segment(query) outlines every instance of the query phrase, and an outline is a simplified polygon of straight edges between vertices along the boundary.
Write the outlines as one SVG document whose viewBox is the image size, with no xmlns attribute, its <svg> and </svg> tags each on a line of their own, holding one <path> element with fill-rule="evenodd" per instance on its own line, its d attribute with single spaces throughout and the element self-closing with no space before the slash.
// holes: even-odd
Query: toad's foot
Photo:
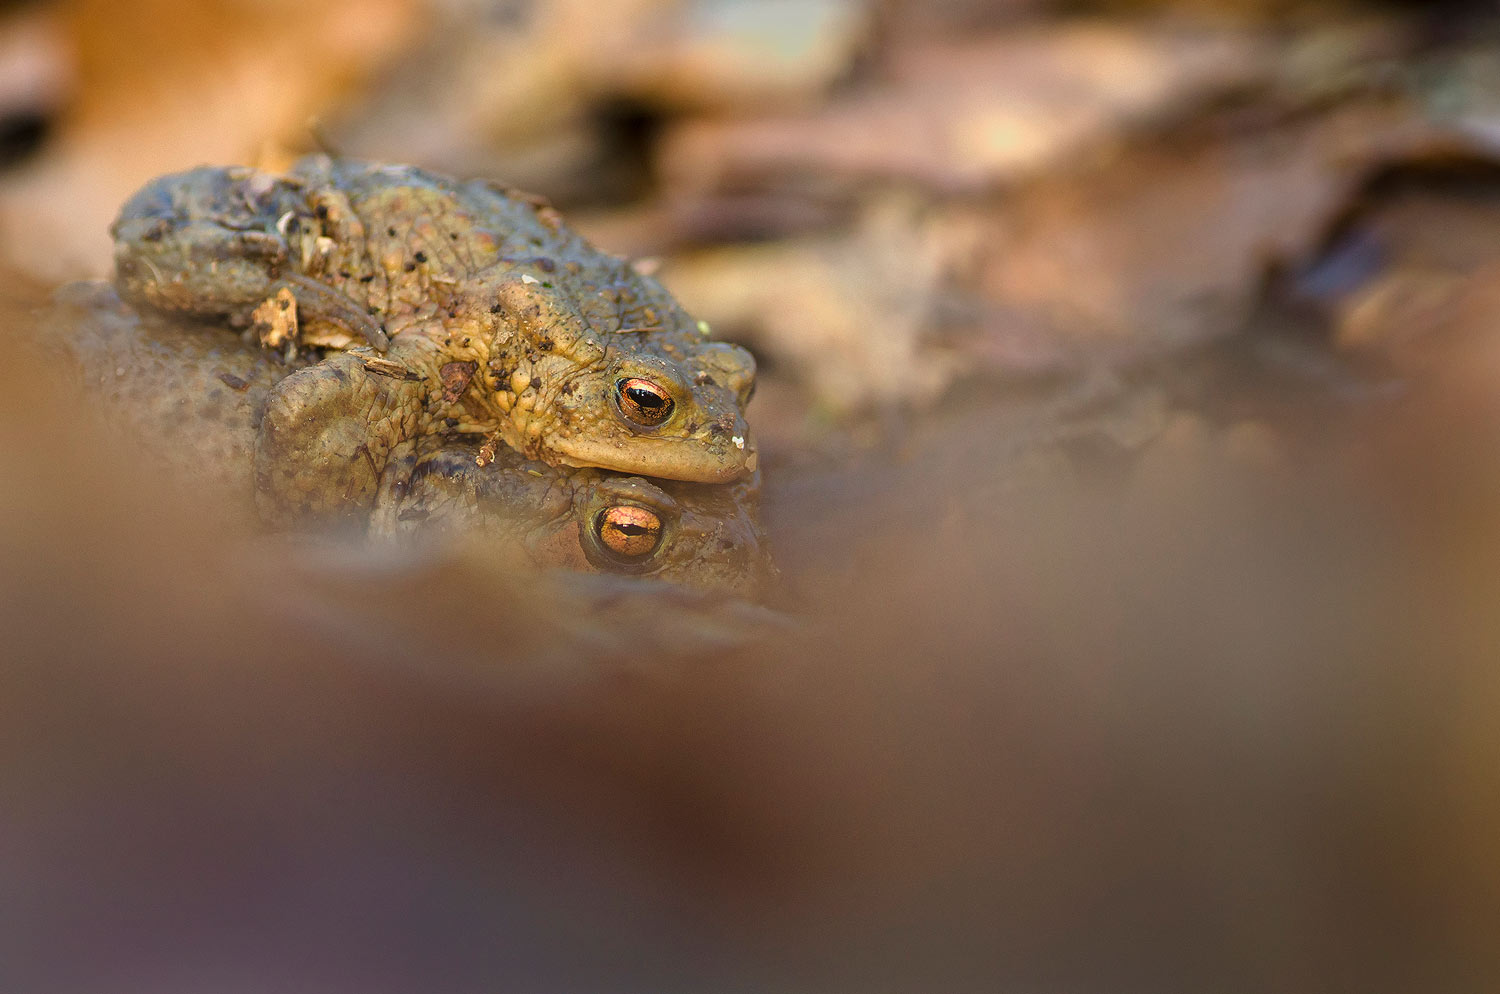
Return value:
<svg viewBox="0 0 1500 994">
<path fill-rule="evenodd" d="M 418 432 L 423 415 L 423 387 L 416 373 L 408 373 L 398 361 L 340 352 L 283 380 L 274 391 L 261 424 L 255 453 L 256 499 L 263 517 L 275 523 L 295 519 L 357 519 L 367 513 L 377 493 L 379 480 L 394 445 Z"/>
</svg>

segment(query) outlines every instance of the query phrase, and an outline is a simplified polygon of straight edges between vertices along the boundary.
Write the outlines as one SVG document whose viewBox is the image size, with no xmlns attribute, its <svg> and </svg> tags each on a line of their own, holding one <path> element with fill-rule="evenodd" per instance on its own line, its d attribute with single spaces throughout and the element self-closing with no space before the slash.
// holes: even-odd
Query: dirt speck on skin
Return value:
<svg viewBox="0 0 1500 994">
<path fill-rule="evenodd" d="M 252 325 L 262 346 L 276 351 L 288 342 L 297 343 L 299 334 L 299 323 L 296 299 L 289 287 L 283 287 L 253 310 L 251 317 Z"/>
<path fill-rule="evenodd" d="M 445 363 L 439 371 L 443 386 L 442 399 L 447 403 L 455 403 L 468 387 L 478 369 L 478 363 L 471 361 Z"/>
</svg>

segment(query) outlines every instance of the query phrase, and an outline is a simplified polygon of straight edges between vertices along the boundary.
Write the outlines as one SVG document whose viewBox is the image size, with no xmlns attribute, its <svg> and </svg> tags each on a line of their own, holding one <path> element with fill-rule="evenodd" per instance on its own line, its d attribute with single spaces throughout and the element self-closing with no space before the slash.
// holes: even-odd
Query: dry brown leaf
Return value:
<svg viewBox="0 0 1500 994">
<path fill-rule="evenodd" d="M 1192 33 L 1097 23 L 1038 27 L 971 40 L 896 46 L 883 78 L 813 113 L 685 122 L 666 135 L 657 160 L 670 186 L 701 190 L 788 174 L 826 175 L 843 179 L 905 179 L 948 191 L 984 189 L 1037 172 L 1097 143 L 1113 140 L 1132 125 L 1264 76 L 1269 50 L 1257 36 L 1241 33 Z"/>
<path fill-rule="evenodd" d="M 76 98 L 45 152 L 0 185 L 0 243 L 7 263 L 41 279 L 104 275 L 108 269 L 111 248 L 106 228 L 127 196 L 152 177 L 206 163 L 224 164 L 257 160 L 266 150 L 308 145 L 310 121 L 325 114 L 408 37 L 426 7 L 422 0 L 298 0 L 273 0 L 257 4 L 201 4 L 187 0 L 152 0 L 124 5 L 95 0 L 74 0 L 61 6 L 77 65 Z"/>
</svg>

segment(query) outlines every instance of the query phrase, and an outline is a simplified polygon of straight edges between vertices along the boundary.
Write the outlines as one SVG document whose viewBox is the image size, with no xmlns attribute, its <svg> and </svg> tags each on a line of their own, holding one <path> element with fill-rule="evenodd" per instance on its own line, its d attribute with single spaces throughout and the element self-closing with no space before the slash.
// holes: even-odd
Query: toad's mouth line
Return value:
<svg viewBox="0 0 1500 994">
<path fill-rule="evenodd" d="M 721 484 L 736 482 L 755 472 L 758 464 L 758 454 L 753 448 L 742 458 L 727 462 L 711 459 L 696 459 L 663 466 L 663 460 L 646 458 L 618 458 L 618 453 L 600 453 L 592 449 L 584 448 L 571 451 L 561 446 L 555 450 L 557 454 L 579 465 L 635 476 L 673 480 L 690 483 Z M 659 439 L 677 446 L 692 446 L 691 441 L 686 439 Z"/>
</svg>

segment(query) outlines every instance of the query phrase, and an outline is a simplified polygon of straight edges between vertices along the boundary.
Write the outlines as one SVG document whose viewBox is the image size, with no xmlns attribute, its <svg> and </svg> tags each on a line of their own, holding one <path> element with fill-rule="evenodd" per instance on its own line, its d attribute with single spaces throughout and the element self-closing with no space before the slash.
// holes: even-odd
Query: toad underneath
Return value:
<svg viewBox="0 0 1500 994">
<path fill-rule="evenodd" d="M 643 479 L 595 469 L 552 467 L 503 448 L 487 466 L 475 463 L 480 440 L 426 436 L 397 445 L 359 529 L 382 539 L 444 535 L 502 553 L 516 553 L 536 567 L 651 577 L 694 588 L 751 594 L 775 574 L 756 517 L 756 475 L 726 486 Z M 61 287 L 42 327 L 78 375 L 81 393 L 97 405 L 146 467 L 192 485 L 208 499 L 225 499 L 251 509 L 253 442 L 278 386 L 311 367 L 247 346 L 221 328 L 135 314 L 107 284 L 81 283 Z M 296 528 L 301 522 L 298 508 L 254 495 L 261 516 L 274 526 Z"/>
</svg>

